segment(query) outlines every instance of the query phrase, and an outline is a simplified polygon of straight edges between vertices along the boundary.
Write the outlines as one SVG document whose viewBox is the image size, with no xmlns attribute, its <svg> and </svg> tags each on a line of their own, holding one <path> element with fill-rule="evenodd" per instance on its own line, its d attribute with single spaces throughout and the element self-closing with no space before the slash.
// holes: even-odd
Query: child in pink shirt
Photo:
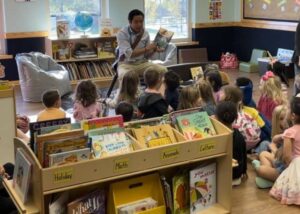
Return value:
<svg viewBox="0 0 300 214">
<path fill-rule="evenodd" d="M 77 86 L 76 90 L 74 107 L 73 116 L 76 121 L 80 121 L 82 120 L 95 118 L 100 116 L 101 114 L 101 105 L 98 101 L 97 103 L 98 96 L 96 86 L 93 82 L 89 80 L 84 80 L 86 81 L 81 81 Z"/>
<path fill-rule="evenodd" d="M 284 131 L 283 136 L 284 143 L 283 144 L 283 160 L 286 166 L 288 166 L 280 175 L 277 179 L 270 192 L 271 195 L 278 200 L 280 200 L 282 204 L 293 204 L 300 205 L 300 175 L 299 171 L 300 167 L 300 97 L 294 97 L 291 102 L 291 108 L 292 118 L 294 122 L 294 126 Z"/>
<path fill-rule="evenodd" d="M 284 103 L 284 100 L 281 88 L 281 83 L 278 77 L 274 75 L 271 71 L 267 71 L 265 75 L 261 78 L 260 86 L 259 87 L 261 92 L 261 96 L 259 100 L 257 108 L 261 114 L 263 114 L 270 122 L 272 119 L 272 114 L 275 107 Z"/>
</svg>

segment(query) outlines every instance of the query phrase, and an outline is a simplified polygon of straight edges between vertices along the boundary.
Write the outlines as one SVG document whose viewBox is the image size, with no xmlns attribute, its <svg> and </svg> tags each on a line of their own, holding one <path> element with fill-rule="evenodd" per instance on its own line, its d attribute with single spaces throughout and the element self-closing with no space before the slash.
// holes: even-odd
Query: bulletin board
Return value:
<svg viewBox="0 0 300 214">
<path fill-rule="evenodd" d="M 265 20 L 284 21 L 288 21 L 295 22 L 299 21 L 300 17 L 300 0 L 243 0 L 243 15 L 244 19 L 260 19 Z"/>
<path fill-rule="evenodd" d="M 16 122 L 15 101 L 13 87 L 10 88 L 6 90 L 0 90 L 0 116 L 1 120 L 0 137 L 0 164 L 3 164 L 9 162 L 14 163 L 14 145 L 13 140 L 16 135 Z"/>
</svg>

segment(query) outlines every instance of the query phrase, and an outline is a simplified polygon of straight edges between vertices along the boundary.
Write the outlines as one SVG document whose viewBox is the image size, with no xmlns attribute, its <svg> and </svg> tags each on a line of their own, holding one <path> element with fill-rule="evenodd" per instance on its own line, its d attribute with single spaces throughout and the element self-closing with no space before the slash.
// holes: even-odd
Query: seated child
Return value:
<svg viewBox="0 0 300 214">
<path fill-rule="evenodd" d="M 300 163 L 300 97 L 297 96 L 292 98 L 290 105 L 290 109 L 292 116 L 294 125 L 284 131 L 283 136 L 283 153 L 282 158 L 283 162 L 287 168 L 282 172 L 276 180 L 269 194 L 282 203 L 280 204 L 293 204 L 300 205 L 300 177 L 299 173 Z"/>
<path fill-rule="evenodd" d="M 212 87 L 211 86 L 207 81 L 203 80 L 198 83 L 198 88 L 200 93 L 201 101 L 201 106 L 208 114 L 209 116 L 214 115 L 216 107 L 216 103 L 214 99 Z"/>
<path fill-rule="evenodd" d="M 247 168 L 247 164 L 246 143 L 242 135 L 239 131 L 239 130 L 232 127 L 233 122 L 237 119 L 238 115 L 236 104 L 230 101 L 222 101 L 217 105 L 215 113 L 217 119 L 229 128 L 233 130 L 233 159 L 237 160 L 238 164 L 238 166 L 233 168 L 233 173 L 232 175 L 234 180 L 233 185 L 239 185 L 241 182 L 241 177 L 246 174 Z"/>
<path fill-rule="evenodd" d="M 96 85 L 90 80 L 84 80 L 80 82 L 79 82 L 76 89 L 75 96 L 75 100 L 74 107 L 73 116 L 76 121 L 80 121 L 82 120 L 96 118 L 100 116 L 101 116 L 101 104 L 97 101 L 98 97 Z"/>
<path fill-rule="evenodd" d="M 264 121 L 259 115 L 258 111 L 252 107 L 243 106 L 242 102 L 243 96 L 242 91 L 238 87 L 229 85 L 222 88 L 221 100 L 230 101 L 234 102 L 236 104 L 238 112 L 238 118 L 233 125 L 233 127 L 239 129 L 245 139 L 247 146 L 247 150 L 255 149 L 256 154 L 262 151 L 268 150 L 269 141 L 262 141 L 261 136 L 261 130 L 265 125 Z"/>
<path fill-rule="evenodd" d="M 123 101 L 124 102 L 120 102 L 116 107 L 115 111 L 116 115 L 122 115 L 123 117 L 124 122 L 128 122 L 131 121 L 134 113 L 134 110 L 133 105 L 127 102 Z"/>
<path fill-rule="evenodd" d="M 181 90 L 179 97 L 179 101 L 178 110 L 182 110 L 187 109 L 199 107 L 201 106 L 201 100 L 200 93 L 197 86 L 187 86 Z"/>
<path fill-rule="evenodd" d="M 164 74 L 164 80 L 166 88 L 165 91 L 165 98 L 168 104 L 171 106 L 172 110 L 176 111 L 178 106 L 178 102 L 179 96 L 178 88 L 180 83 L 180 78 L 178 74 L 173 71 L 169 71 Z"/>
<path fill-rule="evenodd" d="M 60 95 L 58 90 L 52 89 L 54 90 L 49 90 L 43 93 L 42 98 L 43 103 L 45 107 L 45 109 L 38 114 L 37 119 L 38 122 L 41 121 L 51 120 L 64 118 L 66 117 L 66 113 L 60 108 L 61 106 L 61 100 Z"/>
<path fill-rule="evenodd" d="M 143 119 L 151 118 L 155 117 L 159 117 L 163 115 L 168 113 L 168 105 L 164 98 L 163 97 L 160 92 L 160 90 L 162 83 L 163 74 L 158 71 L 155 66 L 150 66 L 144 73 L 144 80 L 147 87 L 144 93 L 143 92 L 139 98 L 138 105 L 138 109 Z"/>
<path fill-rule="evenodd" d="M 220 73 L 216 71 L 209 71 L 211 72 L 204 73 L 205 79 L 206 80 L 210 83 L 213 89 L 215 101 L 218 102 L 220 101 L 220 90 L 222 86 L 222 81 Z"/>
<path fill-rule="evenodd" d="M 282 134 L 287 127 L 288 129 L 287 113 L 288 115 L 288 107 L 285 105 L 281 105 L 276 107 L 273 113 L 272 120 L 272 143 L 270 144 L 270 148 L 271 152 L 265 151 L 261 152 L 259 156 L 259 160 L 252 160 L 252 164 L 257 174 L 256 179 L 256 185 L 260 188 L 270 188 L 283 170 L 286 168 L 282 160 L 282 147 L 283 141 Z"/>
</svg>

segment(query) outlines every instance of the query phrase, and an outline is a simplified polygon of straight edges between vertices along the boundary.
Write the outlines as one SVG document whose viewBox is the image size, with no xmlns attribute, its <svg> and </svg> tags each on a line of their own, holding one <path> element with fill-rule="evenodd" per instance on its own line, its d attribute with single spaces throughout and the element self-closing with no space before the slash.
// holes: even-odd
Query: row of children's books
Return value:
<svg viewBox="0 0 300 214">
<path fill-rule="evenodd" d="M 192 214 L 197 213 L 215 204 L 217 196 L 216 193 L 216 163 L 204 164 L 189 171 L 185 170 L 173 176 L 168 181 L 164 175 L 152 174 L 133 178 L 113 183 L 109 185 L 109 192 L 105 189 L 96 189 L 88 193 L 82 194 L 74 198 L 69 192 L 53 195 L 49 207 L 49 214 L 54 214 L 58 212 L 63 214 L 66 213 L 70 214 L 111 213 L 128 214 L 138 213 L 144 211 L 155 211 L 152 213 L 183 214 Z M 150 190 L 154 185 L 157 190 L 154 192 Z M 134 187 L 128 187 L 132 182 Z M 140 186 L 134 186 L 134 184 L 140 184 Z M 161 209 L 163 212 L 156 212 Z M 133 192 L 131 188 L 136 188 Z"/>
<path fill-rule="evenodd" d="M 52 167 L 83 161 L 128 153 L 137 150 L 167 145 L 179 142 L 184 138 L 186 140 L 193 140 L 211 136 L 216 134 L 214 127 L 207 113 L 198 109 L 192 109 L 188 111 L 179 111 L 169 115 L 163 119 L 162 124 L 141 123 L 137 122 L 134 125 L 143 124 L 138 126 L 124 124 L 122 115 L 93 119 L 71 124 L 70 118 L 32 123 L 30 123 L 30 145 L 43 168 Z M 16 177 L 20 192 L 23 202 L 26 202 L 26 198 L 30 179 L 31 160 L 26 155 L 22 149 L 18 147 L 16 155 Z M 182 138 L 178 139 L 176 132 L 175 127 L 182 133 Z"/>
<path fill-rule="evenodd" d="M 68 71 L 70 80 L 78 80 L 92 78 L 107 77 L 111 77 L 115 74 L 112 70 L 111 66 L 108 62 L 100 61 L 89 61 L 87 62 L 73 62 L 63 63 L 63 64 Z"/>
</svg>

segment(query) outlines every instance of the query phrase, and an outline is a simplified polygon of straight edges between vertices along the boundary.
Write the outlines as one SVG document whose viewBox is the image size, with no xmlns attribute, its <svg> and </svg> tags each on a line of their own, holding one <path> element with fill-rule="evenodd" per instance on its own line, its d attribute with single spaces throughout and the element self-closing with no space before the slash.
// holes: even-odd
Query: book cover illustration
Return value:
<svg viewBox="0 0 300 214">
<path fill-rule="evenodd" d="M 68 204 L 68 214 L 103 214 L 107 213 L 106 210 L 106 194 L 104 190 L 97 190 L 95 191 L 90 193 L 84 196 L 73 201 Z"/>
<path fill-rule="evenodd" d="M 176 120 L 178 116 L 185 115 L 193 113 L 198 113 L 196 112 L 202 111 L 202 108 L 200 107 L 196 107 L 198 108 L 193 108 L 181 110 L 178 110 L 170 113 L 169 115 L 169 119 L 166 120 L 170 120 L 171 124 L 175 126 L 177 125 L 177 120 Z"/>
<path fill-rule="evenodd" d="M 70 31 L 69 22 L 66 20 L 58 20 L 56 23 L 57 34 L 57 38 L 62 39 L 69 38 L 70 36 Z"/>
<path fill-rule="evenodd" d="M 195 214 L 202 210 L 206 209 L 207 208 L 216 203 L 216 163 L 211 163 L 211 164 L 204 166 L 200 167 L 190 171 L 190 212 L 191 214 Z"/>
<path fill-rule="evenodd" d="M 94 155 L 95 158 L 99 158 L 114 155 L 127 153 L 133 151 L 133 148 L 131 140 L 126 136 L 125 132 L 118 132 L 114 133 L 107 133 L 107 134 L 91 136 L 92 146 L 93 151 Z"/>
<path fill-rule="evenodd" d="M 158 47 L 162 49 L 166 49 L 166 48 L 168 44 L 171 40 L 174 34 L 174 32 L 170 31 L 166 30 L 168 29 L 160 28 L 156 35 L 155 40 L 154 38 L 154 43 L 157 44 Z"/>
<path fill-rule="evenodd" d="M 189 181 L 188 174 L 180 174 L 174 176 L 172 181 L 173 191 L 173 196 L 174 210 L 174 214 L 189 214 Z"/>
<path fill-rule="evenodd" d="M 94 129 L 103 128 L 121 127 L 124 127 L 123 117 L 120 115 L 115 115 L 117 116 L 107 117 L 97 118 L 89 120 L 83 121 L 83 122 L 82 126 L 85 131 Z"/>
<path fill-rule="evenodd" d="M 57 153 L 65 152 L 70 151 L 87 148 L 88 146 L 88 137 L 86 136 L 80 136 L 82 137 L 74 138 L 69 138 L 50 141 L 46 141 L 44 144 L 43 159 L 43 165 L 44 167 L 48 167 L 50 162 L 49 161 L 49 155 Z"/>
<path fill-rule="evenodd" d="M 134 134 L 137 140 L 142 143 L 148 147 L 153 147 L 170 144 L 176 142 L 177 142 L 171 127 L 169 124 L 162 124 L 164 125 L 150 126 L 145 126 L 138 129 L 133 129 Z"/>
<path fill-rule="evenodd" d="M 197 66 L 199 67 L 194 67 L 190 68 L 192 79 L 198 81 L 196 80 L 200 80 L 204 79 L 204 75 L 203 70 L 201 66 Z"/>
<path fill-rule="evenodd" d="M 28 193 L 30 185 L 31 175 L 31 171 L 32 165 L 30 161 L 26 156 L 24 150 L 21 148 L 17 148 L 16 154 L 15 165 L 13 176 L 13 186 L 20 197 L 23 203 L 27 203 L 26 202 L 28 198 Z"/>
<path fill-rule="evenodd" d="M 177 124 L 181 132 L 187 140 L 199 139 L 207 137 L 216 135 L 216 132 L 212 123 L 211 122 L 207 112 L 203 111 L 199 112 L 193 113 L 192 114 L 182 115 L 177 117 Z"/>
<path fill-rule="evenodd" d="M 37 154 L 37 148 L 35 148 L 35 143 L 37 134 L 39 129 L 43 128 L 41 127 L 46 127 L 65 124 L 71 123 L 71 118 L 61 118 L 63 119 L 47 120 L 49 121 L 34 122 L 29 124 L 30 136 L 30 143 L 31 149 L 33 149 Z"/>
<path fill-rule="evenodd" d="M 81 124 L 79 123 L 71 123 L 67 124 L 57 125 L 47 127 L 43 127 L 38 130 L 38 135 L 42 135 L 46 134 L 55 133 L 63 132 L 77 129 L 81 129 Z"/>
<path fill-rule="evenodd" d="M 64 152 L 51 154 L 49 156 L 49 166 L 58 166 L 70 163 L 81 162 L 79 161 L 89 160 L 91 152 L 90 153 L 90 148 L 86 148 L 82 149 Z"/>
<path fill-rule="evenodd" d="M 49 214 L 63 214 L 67 213 L 67 203 L 69 199 L 69 193 L 70 192 L 66 191 L 64 193 L 58 194 L 54 197 L 52 201 L 49 205 Z"/>
</svg>

